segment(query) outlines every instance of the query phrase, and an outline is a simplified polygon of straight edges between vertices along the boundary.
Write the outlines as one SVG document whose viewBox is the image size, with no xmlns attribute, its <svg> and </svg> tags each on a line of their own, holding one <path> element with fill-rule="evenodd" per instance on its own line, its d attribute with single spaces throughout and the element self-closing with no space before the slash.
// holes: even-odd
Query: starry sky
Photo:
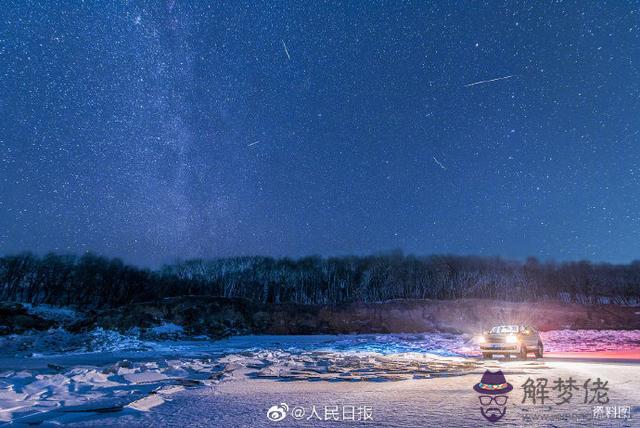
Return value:
<svg viewBox="0 0 640 428">
<path fill-rule="evenodd" d="M 638 1 L 337 2 L 143 1 L 14 1 L 6 2 L 0 12 L 0 254 L 10 254 L 25 250 L 79 254 L 90 251 L 150 267 L 183 258 L 243 255 L 283 256 L 368 254 L 395 249 L 419 255 L 441 253 L 565 260 L 624 262 L 640 258 L 640 5 Z"/>
</svg>

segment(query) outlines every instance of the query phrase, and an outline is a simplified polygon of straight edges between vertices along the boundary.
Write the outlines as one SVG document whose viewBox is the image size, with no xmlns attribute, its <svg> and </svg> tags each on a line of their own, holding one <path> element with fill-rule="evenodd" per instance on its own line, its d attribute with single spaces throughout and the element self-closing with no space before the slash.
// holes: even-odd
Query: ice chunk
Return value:
<svg viewBox="0 0 640 428">
<path fill-rule="evenodd" d="M 155 407 L 156 407 L 164 403 L 165 399 L 159 394 L 153 394 L 135 401 L 125 406 L 140 411 L 148 411 Z"/>
<path fill-rule="evenodd" d="M 165 324 L 148 329 L 150 333 L 154 335 L 181 335 L 184 331 L 183 327 L 172 323 L 165 323 Z"/>
</svg>

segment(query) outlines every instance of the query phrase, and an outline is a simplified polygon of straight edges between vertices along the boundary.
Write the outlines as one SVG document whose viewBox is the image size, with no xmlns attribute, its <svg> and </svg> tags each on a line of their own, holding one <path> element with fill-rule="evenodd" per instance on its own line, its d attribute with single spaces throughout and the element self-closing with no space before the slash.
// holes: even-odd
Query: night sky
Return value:
<svg viewBox="0 0 640 428">
<path fill-rule="evenodd" d="M 366 254 L 395 249 L 419 255 L 442 253 L 546 259 L 626 262 L 640 257 L 640 3 L 636 1 L 420 2 L 327 2 L 67 1 L 15 1 L 4 3 L 0 13 L 0 254 L 10 254 L 25 250 L 81 254 L 90 251 L 150 267 L 179 258 L 254 255 L 284 256 Z"/>
</svg>

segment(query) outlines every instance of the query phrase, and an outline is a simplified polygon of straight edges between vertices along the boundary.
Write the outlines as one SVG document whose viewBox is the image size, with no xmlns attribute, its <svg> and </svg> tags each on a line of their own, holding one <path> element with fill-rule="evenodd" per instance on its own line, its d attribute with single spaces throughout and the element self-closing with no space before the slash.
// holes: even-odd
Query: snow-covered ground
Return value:
<svg viewBox="0 0 640 428">
<path fill-rule="evenodd" d="M 28 313 L 40 316 L 46 319 L 67 322 L 77 321 L 84 316 L 72 308 L 66 307 L 61 307 L 44 304 L 34 305 L 27 303 L 20 303 L 26 309 Z"/>
<path fill-rule="evenodd" d="M 206 336 L 189 340 L 167 340 L 167 338 L 180 338 L 183 331 L 182 327 L 174 324 L 165 324 L 147 330 L 142 334 L 138 329 L 125 334 L 99 328 L 83 334 L 71 334 L 62 328 L 41 332 L 34 331 L 18 335 L 0 336 L 0 357 L 23 356 L 32 357 L 60 354 L 81 354 L 95 352 L 151 352 L 173 354 L 225 353 L 256 349 L 320 350 L 376 353 L 385 355 L 395 353 L 426 353 L 443 357 L 466 356 L 479 356 L 478 349 L 474 336 L 463 334 L 429 333 L 417 334 L 393 334 L 282 336 L 238 336 L 211 342 Z M 617 351 L 640 348 L 640 330 L 558 330 L 540 333 L 547 352 Z"/>
<path fill-rule="evenodd" d="M 640 403 L 639 385 L 640 366 L 633 362 L 626 363 L 577 361 L 563 362 L 539 360 L 523 362 L 481 361 L 476 358 L 476 346 L 472 336 L 434 333 L 420 334 L 326 336 L 239 336 L 219 341 L 197 340 L 151 340 L 133 332 L 127 335 L 101 330 L 74 336 L 60 329 L 48 332 L 0 337 L 0 421 L 20 423 L 66 423 L 132 426 L 168 425 L 237 426 L 259 426 L 272 424 L 265 417 L 268 408 L 283 402 L 304 407 L 334 405 L 373 406 L 374 421 L 395 426 L 419 426 L 430 416 L 444 425 L 477 426 L 480 421 L 472 388 L 486 368 L 502 368 L 516 391 L 528 376 L 552 379 L 572 376 L 581 383 L 596 376 L 609 381 L 611 402 L 637 410 Z M 640 331 L 557 331 L 544 333 L 546 349 L 554 351 L 640 351 Z M 522 390 L 515 399 L 505 424 L 521 426 L 526 415 L 536 414 L 556 416 L 579 410 L 582 419 L 566 417 L 565 426 L 592 425 L 593 404 L 576 403 L 575 407 L 545 406 L 539 408 L 522 405 Z M 181 333 L 179 326 L 166 325 L 154 332 L 161 337 Z M 290 419 L 279 422 L 281 426 L 308 426 L 312 421 Z M 630 422 L 606 420 L 619 426 L 631 426 Z M 331 425 L 329 421 L 315 422 Z"/>
<path fill-rule="evenodd" d="M 553 330 L 555 331 L 542 332 L 541 335 L 546 350 L 550 352 L 585 352 L 616 351 L 640 349 L 640 330 L 630 330 L 626 331 L 620 330 Z"/>
</svg>

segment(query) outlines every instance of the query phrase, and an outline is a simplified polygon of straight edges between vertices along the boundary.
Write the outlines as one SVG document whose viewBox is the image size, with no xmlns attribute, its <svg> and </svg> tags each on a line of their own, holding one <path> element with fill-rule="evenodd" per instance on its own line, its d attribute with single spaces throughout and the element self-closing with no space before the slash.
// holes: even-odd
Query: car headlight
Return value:
<svg viewBox="0 0 640 428">
<path fill-rule="evenodd" d="M 486 338 L 483 336 L 478 336 L 477 339 L 478 343 L 480 343 L 481 344 L 486 342 Z"/>
<path fill-rule="evenodd" d="M 513 335 L 511 335 L 506 337 L 506 343 L 513 344 L 517 343 L 518 341 L 517 337 Z"/>
</svg>

